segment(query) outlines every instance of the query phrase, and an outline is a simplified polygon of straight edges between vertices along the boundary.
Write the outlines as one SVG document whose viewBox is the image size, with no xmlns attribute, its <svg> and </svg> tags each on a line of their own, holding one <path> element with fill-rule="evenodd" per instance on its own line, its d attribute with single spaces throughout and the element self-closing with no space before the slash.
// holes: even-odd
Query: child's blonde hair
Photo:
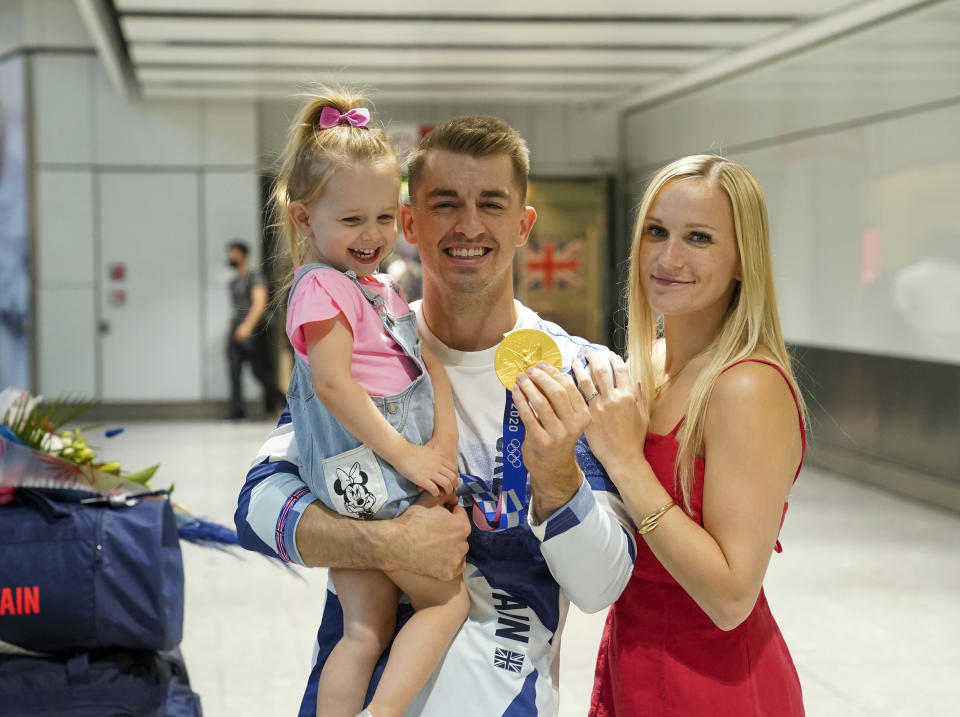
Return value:
<svg viewBox="0 0 960 717">
<path fill-rule="evenodd" d="M 301 202 L 308 205 L 320 197 L 337 170 L 362 164 L 395 168 L 398 184 L 402 174 L 396 152 L 384 131 L 372 125 L 357 127 L 345 122 L 325 129 L 320 127 L 320 116 L 325 107 L 332 107 L 343 115 L 353 109 L 369 107 L 369 101 L 358 93 L 344 88 L 333 89 L 324 87 L 309 95 L 290 128 L 285 146 L 278 159 L 279 166 L 271 197 L 274 225 L 278 232 L 281 246 L 286 245 L 287 251 L 277 250 L 290 265 L 284 287 L 278 298 L 283 300 L 293 281 L 293 270 L 310 259 L 311 243 L 301 239 L 289 212 L 292 202 Z"/>
</svg>

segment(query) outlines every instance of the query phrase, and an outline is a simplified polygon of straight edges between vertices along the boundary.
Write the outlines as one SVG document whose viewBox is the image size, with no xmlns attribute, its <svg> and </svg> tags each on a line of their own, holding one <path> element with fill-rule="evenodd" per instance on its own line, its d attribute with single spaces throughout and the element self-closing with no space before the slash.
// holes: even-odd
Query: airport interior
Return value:
<svg viewBox="0 0 960 717">
<path fill-rule="evenodd" d="M 782 330 L 807 407 L 807 452 L 762 586 L 799 674 L 805 714 L 814 717 L 960 716 L 956 692 L 960 660 L 960 0 L 669 0 L 532 0 L 455 3 L 417 0 L 0 0 L 0 384 L 51 401 L 93 403 L 77 420 L 98 456 L 133 471 L 160 464 L 149 483 L 193 515 L 233 530 L 243 481 L 280 415 L 247 359 L 241 365 L 242 401 L 232 389 L 227 352 L 233 321 L 231 242 L 246 244 L 245 260 L 275 298 L 285 277 L 268 202 L 288 129 L 306 93 L 333 83 L 362 89 L 372 102 L 373 118 L 403 155 L 435 126 L 459 115 L 491 115 L 515 127 L 531 151 L 527 202 L 539 213 L 529 239 L 513 258 L 514 294 L 519 301 L 571 333 L 624 354 L 629 250 L 641 194 L 658 167 L 687 154 L 720 154 L 750 169 L 766 196 L 774 277 Z M 181 539 L 184 579 L 180 654 L 206 717 L 296 715 L 309 676 L 327 591 L 327 569 L 300 567 L 232 545 L 220 550 Z M 570 604 L 559 645 L 558 716 L 587 716 L 606 609 L 588 613 Z M 24 606 L 0 564 L 0 673 L 0 714 L 58 714 L 5 709 L 13 661 L 43 658 L 44 650 L 19 647 L 2 628 Z M 295 361 L 278 305 L 269 306 L 261 323 L 265 370 L 274 393 L 285 392 Z M 417 250 L 400 236 L 381 269 L 393 275 L 411 301 L 420 297 L 422 276 Z M 0 452 L 0 489 L 13 484 L 12 450 Z M 463 675 L 463 701 L 484 686 Z M 503 715 L 545 715 L 513 706 Z M 0 537 L 11 522 L 0 504 Z"/>
</svg>

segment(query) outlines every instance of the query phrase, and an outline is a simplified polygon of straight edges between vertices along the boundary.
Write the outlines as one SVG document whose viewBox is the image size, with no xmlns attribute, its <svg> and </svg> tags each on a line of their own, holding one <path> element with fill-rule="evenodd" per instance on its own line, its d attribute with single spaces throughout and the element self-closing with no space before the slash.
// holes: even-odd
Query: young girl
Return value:
<svg viewBox="0 0 960 717">
<path fill-rule="evenodd" d="M 297 355 L 288 391 L 303 480 L 330 509 L 357 519 L 395 518 L 425 491 L 444 500 L 454 500 L 459 476 L 456 464 L 457 431 L 450 386 L 442 367 L 418 340 L 416 320 L 395 282 L 388 275 L 373 273 L 395 243 L 401 174 L 397 158 L 383 130 L 368 126 L 370 116 L 360 97 L 329 93 L 308 101 L 291 127 L 273 197 L 278 222 L 287 235 L 294 273 L 290 281 L 286 330 Z M 408 595 L 416 612 L 395 637 L 387 665 L 366 714 L 382 717 L 401 716 L 436 666 L 467 613 L 470 602 L 462 580 L 443 582 L 407 573 L 336 569 L 329 571 L 344 611 L 344 635 L 328 657 L 319 681 L 317 711 L 323 717 L 354 717 L 361 709 L 374 666 L 394 635 L 398 589 Z"/>
</svg>

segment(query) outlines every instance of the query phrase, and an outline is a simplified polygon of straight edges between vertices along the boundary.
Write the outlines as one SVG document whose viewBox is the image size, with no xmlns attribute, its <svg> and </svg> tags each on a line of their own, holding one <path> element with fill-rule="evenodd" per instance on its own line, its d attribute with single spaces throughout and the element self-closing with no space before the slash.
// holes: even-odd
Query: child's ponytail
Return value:
<svg viewBox="0 0 960 717">
<path fill-rule="evenodd" d="M 276 253 L 286 267 L 286 279 L 283 290 L 277 296 L 277 302 L 284 302 L 293 280 L 293 271 L 308 260 L 311 250 L 310 242 L 300 236 L 289 214 L 290 204 L 296 201 L 309 204 L 321 196 L 327 183 L 338 169 L 362 164 L 394 166 L 399 179 L 400 169 L 396 153 L 383 130 L 369 123 L 369 102 L 358 93 L 345 89 L 321 88 L 317 94 L 310 94 L 291 125 L 285 146 L 278 159 L 278 170 L 271 197 L 271 210 L 279 241 Z"/>
</svg>

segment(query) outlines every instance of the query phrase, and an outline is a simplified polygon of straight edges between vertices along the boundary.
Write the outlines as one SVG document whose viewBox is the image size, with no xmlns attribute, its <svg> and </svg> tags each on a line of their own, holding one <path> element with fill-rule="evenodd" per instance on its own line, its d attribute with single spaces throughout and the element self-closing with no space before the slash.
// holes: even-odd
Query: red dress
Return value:
<svg viewBox="0 0 960 717">
<path fill-rule="evenodd" d="M 804 713 L 799 679 L 789 653 L 762 591 L 752 612 L 742 624 L 728 632 L 720 630 L 659 562 L 642 538 L 637 535 L 637 553 L 633 575 L 624 592 L 609 611 L 600 647 L 590 710 L 591 717 L 754 717 L 802 717 Z M 676 501 L 673 467 L 679 446 L 675 437 L 679 424 L 667 435 L 648 433 L 644 448 L 645 456 L 662 484 Z M 691 498 L 692 518 L 702 525 L 702 509 L 704 461 L 697 457 Z M 804 453 L 806 441 L 802 420 L 800 424 Z"/>
</svg>

